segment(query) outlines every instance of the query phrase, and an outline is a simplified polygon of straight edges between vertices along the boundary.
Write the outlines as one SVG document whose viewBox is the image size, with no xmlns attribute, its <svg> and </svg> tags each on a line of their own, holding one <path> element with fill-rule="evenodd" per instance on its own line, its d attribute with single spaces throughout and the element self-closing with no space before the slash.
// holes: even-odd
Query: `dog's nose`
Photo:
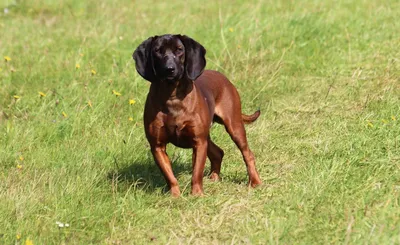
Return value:
<svg viewBox="0 0 400 245">
<path fill-rule="evenodd" d="M 175 69 L 175 67 L 171 66 L 167 66 L 166 69 L 167 73 L 171 74 L 174 73 Z"/>
</svg>

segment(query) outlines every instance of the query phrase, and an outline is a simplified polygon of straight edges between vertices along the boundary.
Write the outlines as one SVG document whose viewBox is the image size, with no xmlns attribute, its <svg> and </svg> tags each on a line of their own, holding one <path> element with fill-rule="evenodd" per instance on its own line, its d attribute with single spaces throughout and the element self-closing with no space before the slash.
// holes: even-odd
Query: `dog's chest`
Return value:
<svg viewBox="0 0 400 245">
<path fill-rule="evenodd" d="M 192 130 L 190 130 L 190 124 L 187 122 L 178 119 L 171 116 L 167 116 L 167 118 L 165 122 L 164 127 L 168 136 L 168 141 L 176 146 L 184 148 L 190 148 L 192 145 L 194 136 Z"/>
<path fill-rule="evenodd" d="M 163 113 L 165 113 L 169 118 L 171 121 L 171 118 L 175 120 L 181 116 L 184 112 L 184 107 L 181 100 L 173 99 L 175 100 L 167 100 L 164 108 L 163 109 Z"/>
<path fill-rule="evenodd" d="M 163 111 L 164 115 L 164 126 L 168 135 L 170 142 L 178 146 L 183 147 L 187 147 L 187 146 L 193 137 L 189 128 L 190 116 L 185 111 L 185 107 L 183 106 L 181 101 L 177 100 L 171 100 L 167 101 L 165 109 Z"/>
<path fill-rule="evenodd" d="M 165 125 L 168 135 L 174 137 L 178 139 L 179 138 L 183 136 L 187 135 L 187 131 L 186 124 L 180 117 L 174 117 L 172 113 L 166 115 Z"/>
</svg>

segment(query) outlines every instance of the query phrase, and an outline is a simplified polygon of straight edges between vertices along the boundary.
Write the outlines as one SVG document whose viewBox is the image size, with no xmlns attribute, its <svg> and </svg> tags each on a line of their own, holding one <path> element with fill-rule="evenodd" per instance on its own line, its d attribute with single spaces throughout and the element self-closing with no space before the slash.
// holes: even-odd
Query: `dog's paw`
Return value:
<svg viewBox="0 0 400 245">
<path fill-rule="evenodd" d="M 170 192 L 172 197 L 180 197 L 181 193 L 179 187 L 171 187 Z"/>
<path fill-rule="evenodd" d="M 211 173 L 209 177 L 212 181 L 217 182 L 215 181 L 220 181 L 221 179 L 217 173 Z"/>
<path fill-rule="evenodd" d="M 262 183 L 260 179 L 252 179 L 254 180 L 250 180 L 248 184 L 250 186 L 248 187 L 256 188 L 256 187 L 261 185 Z"/>
</svg>

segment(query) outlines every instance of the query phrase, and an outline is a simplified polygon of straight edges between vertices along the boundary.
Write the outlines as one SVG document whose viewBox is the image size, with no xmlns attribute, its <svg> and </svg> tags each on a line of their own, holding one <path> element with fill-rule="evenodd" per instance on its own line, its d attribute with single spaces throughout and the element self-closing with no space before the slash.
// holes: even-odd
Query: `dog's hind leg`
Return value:
<svg viewBox="0 0 400 245">
<path fill-rule="evenodd" d="M 225 114 L 230 116 L 220 116 L 223 121 L 226 129 L 230 136 L 237 146 L 241 152 L 246 165 L 249 178 L 249 186 L 255 187 L 261 183 L 261 181 L 255 165 L 255 159 L 254 155 L 250 149 L 248 145 L 245 129 L 241 114 L 235 113 Z"/>
</svg>

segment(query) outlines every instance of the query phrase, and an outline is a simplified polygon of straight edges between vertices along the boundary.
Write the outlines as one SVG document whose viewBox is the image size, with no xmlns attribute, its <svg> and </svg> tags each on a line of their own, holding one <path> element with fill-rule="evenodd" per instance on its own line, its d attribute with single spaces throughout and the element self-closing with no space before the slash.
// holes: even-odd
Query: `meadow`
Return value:
<svg viewBox="0 0 400 245">
<path fill-rule="evenodd" d="M 22 1 L 0 0 L 0 244 L 337 244 L 400 244 L 400 26 L 400 2 L 395 0 L 279 1 L 264 0 L 248 1 L 118 1 L 38 0 Z M 250 146 L 254 153 L 263 185 L 255 189 L 247 189 L 247 174 L 240 153 L 221 125 L 213 125 L 211 138 L 225 151 L 221 182 L 204 181 L 205 196 L 201 198 L 190 196 L 191 151 L 169 146 L 168 151 L 183 194 L 181 198 L 171 198 L 162 175 L 154 163 L 144 134 L 142 115 L 149 84 L 137 74 L 131 55 L 136 47 L 147 37 L 166 33 L 182 33 L 194 38 L 207 49 L 207 68 L 217 70 L 227 75 L 241 94 L 243 111 L 249 114 L 260 108 L 261 116 L 255 123 L 246 126 Z"/>
</svg>

